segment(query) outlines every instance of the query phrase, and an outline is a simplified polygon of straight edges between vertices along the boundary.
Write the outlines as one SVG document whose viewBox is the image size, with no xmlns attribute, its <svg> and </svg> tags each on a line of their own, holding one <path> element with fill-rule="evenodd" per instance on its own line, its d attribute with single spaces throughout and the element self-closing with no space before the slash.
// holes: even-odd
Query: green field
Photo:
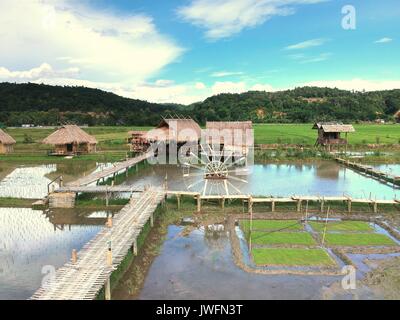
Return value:
<svg viewBox="0 0 400 320">
<path fill-rule="evenodd" d="M 260 220 L 256 219 L 258 220 L 253 220 L 252 225 L 252 229 L 255 230 L 279 230 L 283 229 L 288 230 L 303 230 L 303 225 L 297 221 L 295 220 Z M 250 221 L 248 220 L 241 220 L 240 223 L 242 230 L 249 230 L 250 228 Z"/>
<path fill-rule="evenodd" d="M 295 245 L 315 245 L 316 243 L 315 241 L 309 233 L 305 232 L 267 232 L 253 231 L 251 234 L 251 239 L 253 244 L 266 245 L 284 244 Z"/>
<path fill-rule="evenodd" d="M 325 240 L 327 245 L 352 246 L 393 246 L 397 244 L 394 241 L 385 235 L 384 234 L 370 233 L 366 233 L 336 234 L 326 234 Z"/>
<path fill-rule="evenodd" d="M 360 221 L 331 221 L 333 222 L 328 222 L 327 227 L 327 231 L 354 232 L 372 232 L 374 231 L 373 227 L 370 226 L 369 223 Z M 320 232 L 324 230 L 325 224 L 324 222 L 319 222 L 312 221 L 307 223 L 312 227 L 314 231 Z"/>
<path fill-rule="evenodd" d="M 295 144 L 314 145 L 317 135 L 316 130 L 312 130 L 312 124 L 259 124 L 254 126 L 255 143 L 260 144 Z M 400 125 L 396 124 L 381 125 L 369 124 L 364 124 L 360 125 L 354 125 L 356 132 L 347 135 L 350 144 L 355 145 L 374 144 L 378 143 L 385 144 L 400 144 Z"/>
<path fill-rule="evenodd" d="M 328 253 L 322 249 L 309 249 L 287 248 L 281 248 L 277 249 L 273 248 L 254 248 L 252 251 L 253 260 L 255 264 L 260 266 L 273 265 L 296 266 L 326 266 L 335 265 L 334 260 L 330 257 Z"/>
</svg>

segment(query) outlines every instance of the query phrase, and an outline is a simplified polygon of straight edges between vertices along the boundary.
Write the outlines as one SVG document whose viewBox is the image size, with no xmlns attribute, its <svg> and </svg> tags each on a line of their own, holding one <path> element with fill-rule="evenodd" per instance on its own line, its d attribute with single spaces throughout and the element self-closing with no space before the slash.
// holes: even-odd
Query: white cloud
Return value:
<svg viewBox="0 0 400 320">
<path fill-rule="evenodd" d="M 242 72 L 238 72 L 224 71 L 218 71 L 220 72 L 215 72 L 211 74 L 211 77 L 220 77 L 233 76 L 241 75 L 245 74 Z"/>
<path fill-rule="evenodd" d="M 82 78 L 89 79 L 97 79 L 101 78 L 107 81 L 141 81 L 155 74 L 166 65 L 173 61 L 184 51 L 170 39 L 158 31 L 151 17 L 140 14 L 123 16 L 96 10 L 75 0 L 34 0 L 24 1 L 2 0 L 0 4 L 0 35 L 1 48 L 0 53 L 1 66 L 5 68 L 22 69 L 28 69 L 46 62 L 57 70 L 72 68 L 79 68 Z"/>
<path fill-rule="evenodd" d="M 313 81 L 301 84 L 301 86 L 310 86 L 325 87 L 336 88 L 346 90 L 366 91 L 385 90 L 396 89 L 400 89 L 400 80 L 387 81 L 385 80 L 371 80 L 356 78 L 349 80 L 329 80 Z"/>
<path fill-rule="evenodd" d="M 313 40 L 309 40 L 295 44 L 287 46 L 285 49 L 288 50 L 293 50 L 306 49 L 311 47 L 315 47 L 323 45 L 327 40 L 325 39 L 311 39 Z"/>
<path fill-rule="evenodd" d="M 79 68 L 74 67 L 61 70 L 54 70 L 51 65 L 46 63 L 42 63 L 39 67 L 36 67 L 29 70 L 23 71 L 11 71 L 4 67 L 0 67 L 0 80 L 5 81 L 15 82 L 26 81 L 30 81 L 39 79 L 44 78 L 72 77 L 79 75 Z"/>
<path fill-rule="evenodd" d="M 213 40 L 229 37 L 240 32 L 244 29 L 254 27 L 262 24 L 266 21 L 274 16 L 284 16 L 294 14 L 296 5 L 320 3 L 326 0 L 192 0 L 190 4 L 179 8 L 178 15 L 184 20 L 202 28 L 206 29 L 206 37 Z"/>
<path fill-rule="evenodd" d="M 386 37 L 380 39 L 376 41 L 374 42 L 376 43 L 388 43 L 393 41 L 393 39 Z"/>
</svg>

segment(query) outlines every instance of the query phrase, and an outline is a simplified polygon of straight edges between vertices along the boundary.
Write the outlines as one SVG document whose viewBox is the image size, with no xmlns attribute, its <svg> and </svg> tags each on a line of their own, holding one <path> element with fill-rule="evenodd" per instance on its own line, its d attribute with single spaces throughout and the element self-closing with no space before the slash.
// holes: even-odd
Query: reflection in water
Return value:
<svg viewBox="0 0 400 320">
<path fill-rule="evenodd" d="M 66 228 L 56 227 L 51 223 L 41 211 L 36 211 L 26 208 L 0 208 L 0 299 L 24 299 L 29 298 L 40 285 L 43 276 L 42 271 L 43 266 L 50 265 L 56 268 L 60 267 L 70 258 L 72 249 L 78 250 L 96 234 L 102 226 L 86 225 L 73 225 Z M 63 221 L 68 223 L 73 221 Z"/>
<path fill-rule="evenodd" d="M 379 165 L 370 165 L 376 169 L 396 176 L 400 176 L 400 164 L 383 164 Z"/>
<path fill-rule="evenodd" d="M 332 161 L 323 161 L 318 163 L 306 164 L 257 164 L 251 167 L 247 175 L 239 175 L 240 179 L 245 179 L 249 183 L 237 182 L 234 185 L 244 194 L 248 194 L 268 196 L 316 195 L 335 196 L 346 194 L 355 197 L 365 198 L 392 199 L 396 196 L 400 197 L 400 190 L 392 188 L 373 179 L 364 176 L 352 170 L 339 165 Z M 162 187 L 166 174 L 168 178 L 168 188 L 172 190 L 186 190 L 187 186 L 184 179 L 182 168 L 172 165 L 167 166 L 151 165 L 129 177 L 125 184 L 140 185 L 148 184 Z M 202 179 L 200 175 L 198 179 Z"/>
<path fill-rule="evenodd" d="M 33 199 L 37 199 L 42 198 L 48 194 L 48 184 L 56 178 L 62 175 L 64 182 L 67 183 L 81 177 L 104 169 L 111 166 L 111 163 L 98 163 L 91 161 L 66 161 L 56 164 L 52 164 L 29 166 L 20 166 L 20 167 L 1 164 L 0 173 L 0 197 L 9 197 Z"/>
<path fill-rule="evenodd" d="M 47 184 L 51 181 L 45 176 L 48 174 L 56 171 L 56 165 L 40 165 L 42 166 L 28 167 L 20 167 L 15 169 L 0 182 L 0 197 L 31 198 L 29 199 L 42 198 L 47 195 Z"/>
<path fill-rule="evenodd" d="M 320 299 L 323 288 L 341 280 L 341 277 L 327 276 L 268 275 L 248 273 L 236 266 L 232 258 L 230 242 L 225 232 L 213 233 L 211 242 L 208 234 L 202 229 L 193 231 L 187 236 L 178 236 L 183 228 L 171 225 L 168 230 L 168 236 L 162 247 L 161 254 L 155 259 L 150 268 L 140 295 L 140 299 Z M 218 240 L 217 234 L 222 235 Z"/>
</svg>

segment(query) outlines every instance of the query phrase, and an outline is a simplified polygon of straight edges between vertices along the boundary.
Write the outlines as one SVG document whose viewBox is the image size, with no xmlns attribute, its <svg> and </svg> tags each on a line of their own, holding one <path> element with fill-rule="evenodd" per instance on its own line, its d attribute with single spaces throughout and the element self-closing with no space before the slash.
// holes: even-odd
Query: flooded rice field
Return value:
<svg viewBox="0 0 400 320">
<path fill-rule="evenodd" d="M 196 229 L 187 236 L 181 236 L 182 227 L 171 225 L 168 230 L 168 236 L 159 255 L 152 264 L 139 297 L 143 299 L 212 299 L 216 298 L 235 299 L 319 299 L 330 292 L 330 286 L 338 282 L 338 276 L 265 275 L 248 273 L 237 266 L 233 261 L 231 244 L 227 232 L 209 235 L 203 228 Z M 67 210 L 37 211 L 27 208 L 0 208 L 0 299 L 27 299 L 39 287 L 44 276 L 70 259 L 72 249 L 78 250 L 96 234 L 104 224 L 107 216 L 111 212 L 79 209 Z M 354 197 L 374 197 L 387 200 L 400 195 L 399 189 L 395 189 L 343 167 L 332 161 L 324 161 L 312 163 L 255 164 L 245 174 L 230 171 L 231 193 L 280 196 L 303 195 L 350 195 Z M 31 199 L 41 198 L 47 194 L 47 184 L 62 174 L 66 183 L 111 165 L 92 162 L 63 162 L 59 164 L 9 165 L 0 164 L 0 197 L 15 197 Z M 204 188 L 201 169 L 185 175 L 183 168 L 178 166 L 148 165 L 128 177 L 122 184 L 162 186 L 166 179 L 170 190 L 200 191 Z M 352 298 L 352 294 L 335 292 L 331 297 L 342 299 Z M 386 170 L 398 170 L 400 165 L 385 166 Z M 369 298 L 372 293 L 367 290 L 359 294 Z M 355 256 L 355 260 L 363 267 L 361 257 Z"/>
<path fill-rule="evenodd" d="M 239 175 L 233 172 L 228 173 L 233 177 L 230 181 L 233 186 L 229 186 L 230 193 L 238 193 L 267 196 L 317 195 L 324 196 L 336 196 L 345 194 L 353 197 L 362 198 L 393 199 L 400 196 L 400 189 L 395 189 L 340 165 L 332 161 L 324 161 L 308 164 L 287 163 L 277 164 L 254 164 L 248 172 L 243 172 Z M 172 190 L 180 190 L 201 191 L 205 189 L 201 170 L 195 170 L 189 173 L 189 177 L 184 177 L 184 169 L 178 166 L 162 166 L 154 165 L 147 167 L 134 176 L 127 180 L 126 184 L 148 184 L 162 186 L 167 176 L 168 188 Z M 211 187 L 207 186 L 207 193 L 212 192 Z"/>
<path fill-rule="evenodd" d="M 100 219 L 95 217 L 106 217 L 106 212 L 79 212 L 72 213 L 35 211 L 29 208 L 0 208 L 0 299 L 27 299 L 38 289 L 44 276 L 48 275 L 51 271 L 65 264 L 70 258 L 73 249 L 79 250 L 85 243 L 92 239 L 104 224 L 105 218 Z M 91 213 L 94 217 L 88 217 Z"/>
<path fill-rule="evenodd" d="M 217 233 L 208 233 L 202 228 L 196 229 L 186 236 L 181 234 L 183 227 L 171 225 L 168 230 L 167 238 L 162 247 L 160 255 L 155 259 L 150 268 L 139 297 L 141 299 L 291 299 L 323 299 L 327 297 L 334 299 L 352 299 L 356 296 L 361 299 L 376 298 L 375 294 L 367 288 L 363 287 L 358 290 L 342 290 L 333 288 L 340 286 L 341 276 L 319 276 L 291 275 L 284 274 L 274 275 L 251 273 L 245 271 L 236 265 L 233 259 L 231 244 L 227 232 Z"/>
<path fill-rule="evenodd" d="M 104 163 L 88 162 L 76 162 L 72 163 L 68 162 L 63 162 L 56 164 L 26 165 L 21 166 L 0 164 L 0 197 L 9 197 L 31 199 L 37 199 L 42 198 L 48 194 L 48 184 L 56 178 L 62 175 L 65 182 L 72 181 L 84 175 L 99 171 L 111 165 L 110 163 Z"/>
</svg>

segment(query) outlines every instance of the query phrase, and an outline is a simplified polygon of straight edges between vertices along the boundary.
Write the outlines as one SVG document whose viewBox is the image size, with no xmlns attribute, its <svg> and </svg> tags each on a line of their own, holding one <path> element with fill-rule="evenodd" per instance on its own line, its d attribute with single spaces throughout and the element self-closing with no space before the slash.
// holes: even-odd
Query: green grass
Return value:
<svg viewBox="0 0 400 320">
<path fill-rule="evenodd" d="M 255 143 L 260 144 L 293 144 L 314 145 L 317 135 L 316 130 L 312 130 L 312 124 L 255 124 L 254 129 Z M 356 132 L 348 135 L 349 144 L 355 145 L 376 144 L 378 139 L 380 144 L 398 144 L 400 135 L 400 125 L 392 124 L 383 125 L 369 124 L 354 125 Z"/>
<path fill-rule="evenodd" d="M 340 234 L 334 234 L 326 234 L 325 240 L 327 245 L 352 246 L 393 246 L 397 244 L 387 236 L 383 234 L 370 233 L 362 233 Z"/>
<path fill-rule="evenodd" d="M 333 222 L 328 222 L 327 227 L 327 231 L 353 232 L 371 232 L 375 229 L 369 225 L 369 223 L 361 221 L 331 221 Z M 320 232 L 324 230 L 325 224 L 324 222 L 318 222 L 312 221 L 307 223 L 309 223 L 309 224 L 315 231 Z"/>
<path fill-rule="evenodd" d="M 289 245 L 293 244 L 298 245 L 315 245 L 316 243 L 310 234 L 306 232 L 267 232 L 253 231 L 251 234 L 252 243 L 262 245 L 289 244 Z"/>
<path fill-rule="evenodd" d="M 253 220 L 252 225 L 253 230 L 278 230 L 282 229 L 291 230 L 303 230 L 303 225 L 297 221 L 295 220 L 260 220 L 256 219 L 258 220 Z M 240 223 L 242 230 L 246 230 L 250 229 L 250 220 L 241 220 Z"/>
<path fill-rule="evenodd" d="M 328 266 L 335 265 L 334 260 L 330 257 L 328 253 L 322 249 L 309 249 L 287 248 L 254 248 L 252 251 L 253 260 L 255 264 L 260 266 L 271 265 L 298 266 Z"/>
<path fill-rule="evenodd" d="M 26 199 L 18 198 L 4 197 L 0 197 L 0 207 L 25 207 L 29 208 L 32 207 L 32 203 L 38 200 L 34 199 Z"/>
</svg>

